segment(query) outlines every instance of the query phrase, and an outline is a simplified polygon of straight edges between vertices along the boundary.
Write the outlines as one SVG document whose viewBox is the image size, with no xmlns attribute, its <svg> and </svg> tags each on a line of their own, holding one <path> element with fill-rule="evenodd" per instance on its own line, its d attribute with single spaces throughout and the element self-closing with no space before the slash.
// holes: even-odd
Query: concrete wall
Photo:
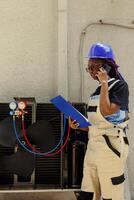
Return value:
<svg viewBox="0 0 134 200">
<path fill-rule="evenodd" d="M 34 96 L 38 102 L 45 102 L 58 93 L 58 82 L 57 78 L 58 62 L 58 40 L 58 0 L 0 0 L 0 62 L 0 102 L 10 101 L 13 96 Z M 89 93 L 95 88 L 96 82 L 92 81 L 90 77 L 83 71 L 87 64 L 85 57 L 89 47 L 92 43 L 98 41 L 111 43 L 115 51 L 117 63 L 121 66 L 121 71 L 128 83 L 130 88 L 130 114 L 131 118 L 129 127 L 130 149 L 130 154 L 128 160 L 129 173 L 132 196 L 134 197 L 134 167 L 133 169 L 134 161 L 133 157 L 134 149 L 134 136 L 133 132 L 134 126 L 134 111 L 133 103 L 134 95 L 134 82 L 133 77 L 134 67 L 133 69 L 134 58 L 133 54 L 134 50 L 134 30 L 126 27 L 129 26 L 134 28 L 133 20 L 134 20 L 134 0 L 93 0 L 68 0 L 68 50 L 67 48 L 68 56 L 68 93 L 69 91 L 68 99 L 72 101 L 82 101 L 87 102 Z M 100 19 L 109 24 L 107 25 L 94 24 L 85 29 L 90 23 L 98 23 Z M 82 34 L 82 30 L 86 30 L 85 34 Z M 111 22 L 117 25 L 110 25 Z M 125 27 L 117 26 L 119 25 L 123 25 Z"/>
<path fill-rule="evenodd" d="M 58 24 L 57 15 L 57 1 L 55 0 L 0 0 L 0 26 L 1 24 L 0 33 L 0 87 L 1 85 L 0 94 L 0 101 L 11 101 L 13 96 L 35 96 L 38 101 L 45 101 L 49 98 L 56 93 L 57 85 L 57 77 L 55 76 L 57 63 L 57 22 Z"/>
</svg>

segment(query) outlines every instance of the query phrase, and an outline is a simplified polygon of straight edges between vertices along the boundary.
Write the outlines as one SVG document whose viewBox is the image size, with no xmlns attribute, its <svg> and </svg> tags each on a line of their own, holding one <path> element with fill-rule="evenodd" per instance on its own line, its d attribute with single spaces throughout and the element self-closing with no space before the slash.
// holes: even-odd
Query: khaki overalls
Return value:
<svg viewBox="0 0 134 200">
<path fill-rule="evenodd" d="M 124 176 L 124 167 L 125 163 L 128 153 L 128 142 L 127 137 L 125 131 L 126 126 L 127 128 L 128 121 L 115 125 L 109 122 L 101 115 L 99 105 L 99 95 L 90 97 L 89 105 L 88 110 L 89 110 L 88 114 L 88 118 L 92 125 L 89 129 L 89 140 L 85 157 L 84 161 L 83 178 L 82 183 L 81 190 L 87 192 L 94 192 L 94 196 L 93 200 L 100 200 L 101 195 L 103 199 L 112 200 L 123 200 L 123 183 L 125 179 Z M 116 84 L 117 80 L 109 87 L 109 90 Z"/>
</svg>

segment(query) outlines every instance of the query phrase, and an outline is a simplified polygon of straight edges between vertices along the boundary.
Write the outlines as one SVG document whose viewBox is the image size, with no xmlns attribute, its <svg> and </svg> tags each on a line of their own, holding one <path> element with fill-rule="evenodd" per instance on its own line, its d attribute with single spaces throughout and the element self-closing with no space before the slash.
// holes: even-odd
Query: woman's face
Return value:
<svg viewBox="0 0 134 200">
<path fill-rule="evenodd" d="M 96 75 L 101 67 L 103 66 L 103 61 L 102 61 L 98 59 L 90 59 L 88 62 L 88 68 L 87 66 L 86 71 L 90 73 L 91 77 L 95 80 L 99 80 L 98 79 L 96 76 Z"/>
</svg>

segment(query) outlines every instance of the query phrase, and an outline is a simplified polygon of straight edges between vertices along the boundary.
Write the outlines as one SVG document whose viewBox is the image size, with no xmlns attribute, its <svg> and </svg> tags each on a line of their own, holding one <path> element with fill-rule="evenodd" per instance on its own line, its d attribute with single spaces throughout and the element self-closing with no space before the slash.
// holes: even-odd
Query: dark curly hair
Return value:
<svg viewBox="0 0 134 200">
<path fill-rule="evenodd" d="M 110 59 L 104 59 L 104 64 L 106 64 L 112 67 L 111 68 L 111 69 L 109 73 L 107 74 L 111 77 L 109 78 L 114 78 L 122 80 L 124 80 L 124 79 L 120 73 L 119 73 L 118 69 L 119 67 L 114 60 Z"/>
</svg>

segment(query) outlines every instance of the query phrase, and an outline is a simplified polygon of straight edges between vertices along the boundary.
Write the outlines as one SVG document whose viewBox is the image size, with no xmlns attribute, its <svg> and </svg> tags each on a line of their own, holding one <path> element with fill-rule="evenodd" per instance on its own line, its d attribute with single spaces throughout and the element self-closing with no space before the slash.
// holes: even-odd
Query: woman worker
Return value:
<svg viewBox="0 0 134 200">
<path fill-rule="evenodd" d="M 101 43 L 97 43 L 92 45 L 89 51 L 88 56 L 88 66 L 86 70 L 94 80 L 97 80 L 99 85 L 95 91 L 90 97 L 87 112 L 88 118 L 92 125 L 88 128 L 82 129 L 89 132 L 89 139 L 85 156 L 84 161 L 83 178 L 82 180 L 81 191 L 76 199 L 81 200 L 100 200 L 100 196 L 104 200 L 123 200 L 123 183 L 125 179 L 124 176 L 124 168 L 126 160 L 128 153 L 128 140 L 126 134 L 126 130 L 128 122 L 128 101 L 129 93 L 127 84 L 118 71 L 118 66 L 115 61 L 113 51 L 109 45 Z M 79 129 L 79 124 L 75 121 L 69 120 L 69 124 L 71 128 L 75 129 Z"/>
</svg>

